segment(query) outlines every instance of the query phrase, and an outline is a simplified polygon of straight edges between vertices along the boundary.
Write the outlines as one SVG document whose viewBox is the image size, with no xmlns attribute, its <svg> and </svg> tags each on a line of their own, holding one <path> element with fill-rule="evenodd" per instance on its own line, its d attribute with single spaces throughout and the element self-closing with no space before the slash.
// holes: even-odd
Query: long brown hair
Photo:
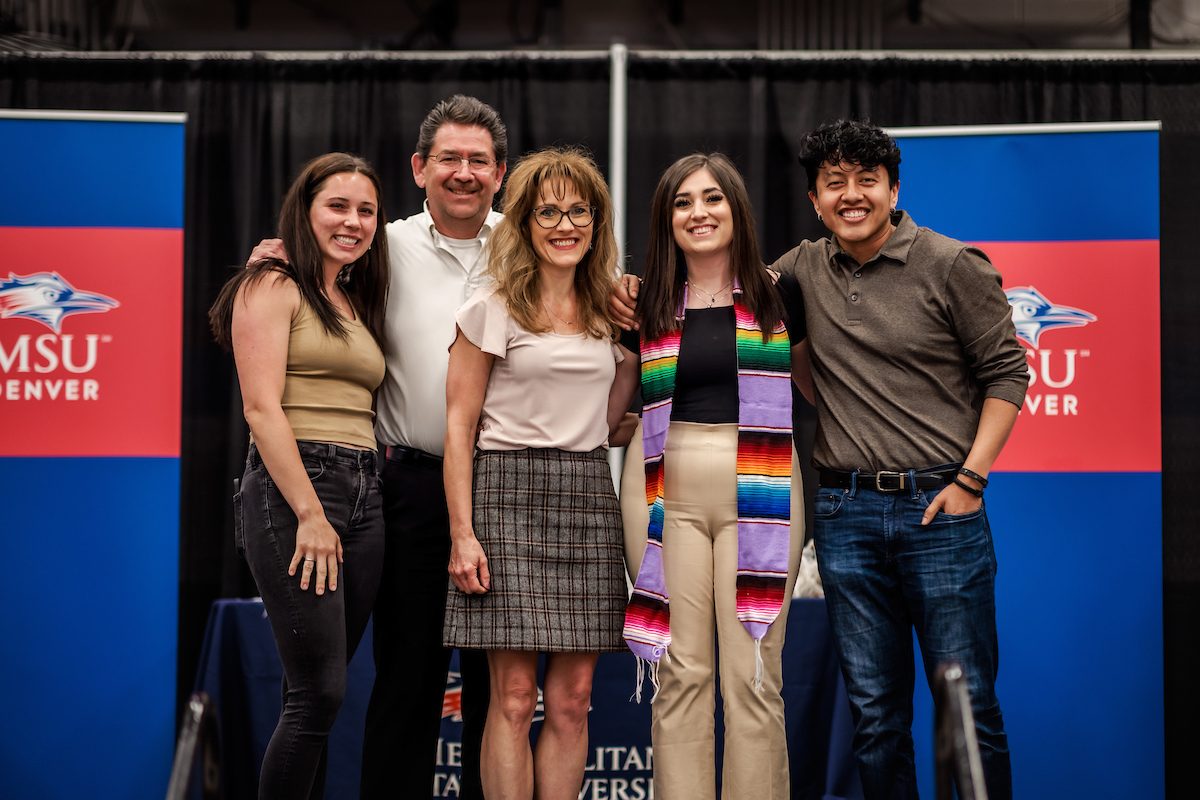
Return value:
<svg viewBox="0 0 1200 800">
<path fill-rule="evenodd" d="M 311 204 L 326 180 L 337 173 L 359 173 L 368 178 L 374 186 L 377 200 L 376 213 L 377 225 L 373 241 L 365 254 L 342 271 L 341 286 L 363 323 L 382 348 L 385 340 L 384 319 L 389 280 L 386 226 L 387 221 L 379 178 L 367 160 L 351 154 L 336 152 L 314 158 L 303 167 L 284 196 L 278 220 L 278 232 L 289 258 L 287 263 L 274 259 L 266 259 L 239 270 L 224 286 L 209 311 L 210 326 L 218 343 L 227 348 L 231 347 L 231 328 L 234 302 L 242 285 L 252 285 L 270 273 L 282 273 L 294 281 L 304 301 L 311 307 L 327 333 L 345 339 L 349 334 L 345 322 L 324 292 L 324 275 L 322 255 L 310 222 Z"/>
<path fill-rule="evenodd" d="M 720 153 L 693 153 L 679 159 L 666 169 L 660 178 L 652 200 L 648 251 L 638 301 L 641 312 L 641 330 L 645 339 L 653 339 L 679 327 L 676 312 L 687 275 L 685 257 L 675 239 L 672 222 L 675 196 L 684 180 L 700 169 L 707 169 L 730 204 L 733 224 L 730 258 L 734 276 L 742 289 L 742 302 L 755 315 L 765 339 L 783 318 L 784 310 L 763 264 L 757 239 L 754 217 L 742 176 L 728 157 Z"/>
<path fill-rule="evenodd" d="M 599 338 L 609 338 L 615 329 L 608 315 L 608 299 L 616 272 L 616 245 L 612 227 L 612 203 L 604 177 L 590 156 L 578 147 L 560 147 L 541 150 L 525 156 L 508 175 L 502 208 L 504 216 L 491 235 L 488 272 L 494 279 L 511 315 L 518 324 L 532 332 L 544 332 L 550 328 L 540 321 L 540 275 L 530 233 L 532 211 L 539 204 L 542 187 L 558 188 L 570 184 L 593 210 L 592 245 L 576 267 L 574 278 L 581 325 L 589 335 Z"/>
</svg>

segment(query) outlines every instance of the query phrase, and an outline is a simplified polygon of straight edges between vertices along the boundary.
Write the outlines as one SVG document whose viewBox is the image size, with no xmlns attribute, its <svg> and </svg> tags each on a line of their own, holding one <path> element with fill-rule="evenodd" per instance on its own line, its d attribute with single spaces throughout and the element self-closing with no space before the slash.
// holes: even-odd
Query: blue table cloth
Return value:
<svg viewBox="0 0 1200 800">
<path fill-rule="evenodd" d="M 195 689 L 207 692 L 217 710 L 223 798 L 254 800 L 258 769 L 278 717 L 281 700 L 281 668 L 261 600 L 217 600 L 210 613 Z M 790 609 L 784 659 L 784 694 L 791 769 L 792 798 L 807 800 L 853 800 L 862 796 L 851 753 L 852 722 L 822 600 L 794 600 Z M 650 742 L 650 704 L 631 702 L 636 666 L 630 653 L 601 655 L 594 682 L 587 767 L 581 798 L 641 800 L 649 799 L 653 757 Z M 374 674 L 369 627 L 349 669 L 346 700 L 330 735 L 327 800 L 357 799 L 363 722 Z M 431 797 L 458 797 L 460 719 L 457 715 L 460 683 L 455 659 L 448 675 L 438 762 L 431 786 Z"/>
</svg>

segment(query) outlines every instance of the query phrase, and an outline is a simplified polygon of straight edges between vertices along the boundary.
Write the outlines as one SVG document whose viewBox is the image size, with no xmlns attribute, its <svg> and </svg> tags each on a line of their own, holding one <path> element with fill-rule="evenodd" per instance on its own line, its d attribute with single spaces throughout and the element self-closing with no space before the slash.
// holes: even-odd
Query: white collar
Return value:
<svg viewBox="0 0 1200 800">
<path fill-rule="evenodd" d="M 450 239 L 456 241 L 471 241 L 469 240 L 459 240 L 438 231 L 429 209 L 428 199 L 423 202 L 422 220 L 423 224 L 428 230 L 432 240 L 435 244 L 442 239 Z M 473 238 L 482 243 L 486 241 L 495 225 L 504 217 L 498 212 L 490 209 L 480 229 Z"/>
</svg>

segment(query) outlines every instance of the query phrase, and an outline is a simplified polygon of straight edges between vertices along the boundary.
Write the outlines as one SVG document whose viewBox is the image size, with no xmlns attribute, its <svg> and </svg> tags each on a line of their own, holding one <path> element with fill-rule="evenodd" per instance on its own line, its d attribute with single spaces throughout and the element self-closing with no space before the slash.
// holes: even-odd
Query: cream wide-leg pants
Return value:
<svg viewBox="0 0 1200 800">
<path fill-rule="evenodd" d="M 660 689 L 652 709 L 653 778 L 655 800 L 715 800 L 715 679 L 719 675 L 724 708 L 724 749 L 721 796 L 727 800 L 782 800 L 789 797 L 789 768 L 782 696 L 782 650 L 790 599 L 800 561 L 804 535 L 803 494 L 796 454 L 793 449 L 791 507 L 792 525 L 785 604 L 763 641 L 764 685 L 760 692 L 752 687 L 755 670 L 755 642 L 736 617 L 737 519 L 736 480 L 737 426 L 671 422 L 666 442 L 665 461 L 663 560 L 670 605 L 671 646 L 659 667 Z M 621 492 L 626 561 L 632 577 L 637 574 L 646 545 L 647 508 L 640 424 L 627 450 Z"/>
</svg>

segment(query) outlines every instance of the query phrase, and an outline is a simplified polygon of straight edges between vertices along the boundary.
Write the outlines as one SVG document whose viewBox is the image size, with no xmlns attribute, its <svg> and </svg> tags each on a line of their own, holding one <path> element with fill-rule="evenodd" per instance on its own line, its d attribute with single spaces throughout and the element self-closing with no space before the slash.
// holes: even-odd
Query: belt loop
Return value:
<svg viewBox="0 0 1200 800">
<path fill-rule="evenodd" d="M 857 489 L 857 482 L 860 470 L 856 469 L 850 472 L 850 484 L 848 497 L 853 500 L 856 495 Z"/>
<path fill-rule="evenodd" d="M 909 486 L 909 491 L 910 499 L 916 499 L 919 492 L 917 485 L 915 468 L 913 468 L 908 470 L 907 474 Z"/>
</svg>

